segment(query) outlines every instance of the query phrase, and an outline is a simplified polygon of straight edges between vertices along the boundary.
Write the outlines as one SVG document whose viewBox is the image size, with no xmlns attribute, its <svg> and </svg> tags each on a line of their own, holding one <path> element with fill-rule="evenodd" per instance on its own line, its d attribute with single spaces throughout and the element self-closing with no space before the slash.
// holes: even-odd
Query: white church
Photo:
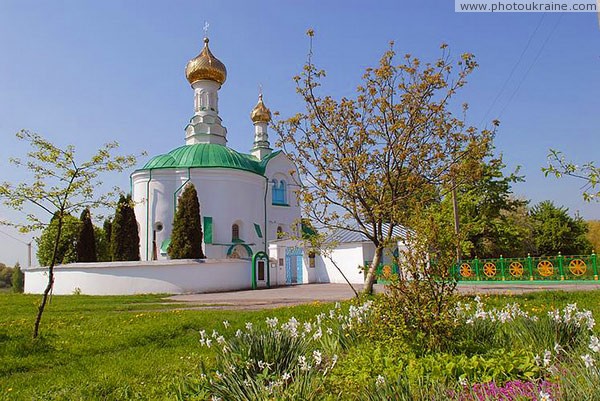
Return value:
<svg viewBox="0 0 600 401">
<path fill-rule="evenodd" d="M 364 275 L 360 267 L 373 259 L 374 247 L 365 237 L 347 232 L 336 232 L 336 247 L 329 258 L 302 249 L 297 242 L 287 238 L 287 233 L 298 233 L 301 214 L 297 196 L 298 170 L 283 151 L 271 149 L 267 128 L 272 116 L 261 96 L 249 115 L 254 128 L 253 144 L 248 141 L 250 153 L 241 153 L 227 146 L 227 131 L 219 115 L 218 92 L 228 76 L 225 65 L 212 54 L 206 37 L 200 55 L 188 61 L 185 72 L 194 94 L 194 114 L 185 130 L 185 143 L 165 154 L 156 156 L 131 174 L 132 196 L 139 230 L 141 262 L 75 263 L 55 267 L 54 294 L 80 293 L 94 295 L 152 293 L 181 293 L 223 291 L 291 284 L 341 282 L 364 283 Z M 189 182 L 194 185 L 198 194 L 203 232 L 204 260 L 170 260 L 167 254 L 178 197 Z M 25 292 L 41 294 L 47 283 L 46 268 L 38 267 L 25 270 Z"/>
<path fill-rule="evenodd" d="M 136 217 L 139 225 L 141 260 L 158 260 L 167 258 L 166 250 L 169 243 L 177 200 L 185 185 L 192 182 L 198 193 L 204 233 L 203 248 L 208 259 L 236 258 L 249 259 L 258 251 L 268 251 L 268 242 L 294 229 L 293 225 L 301 218 L 292 174 L 297 174 L 297 169 L 282 151 L 274 151 L 270 145 L 267 129 L 272 114 L 262 101 L 262 94 L 250 115 L 254 130 L 254 140 L 249 154 L 239 152 L 227 146 L 227 132 L 219 115 L 218 92 L 227 79 L 226 66 L 212 54 L 205 37 L 204 47 L 198 56 L 189 61 L 185 71 L 194 94 L 194 114 L 185 130 L 185 144 L 165 154 L 156 156 L 131 175 Z"/>
</svg>

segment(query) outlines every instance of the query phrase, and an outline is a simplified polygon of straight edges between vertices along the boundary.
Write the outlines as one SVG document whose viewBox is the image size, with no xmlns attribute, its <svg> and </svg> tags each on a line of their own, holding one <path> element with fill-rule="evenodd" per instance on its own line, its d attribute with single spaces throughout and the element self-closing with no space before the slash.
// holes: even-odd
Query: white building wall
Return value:
<svg viewBox="0 0 600 401">
<path fill-rule="evenodd" d="M 359 268 L 364 262 L 363 244 L 359 243 L 349 243 L 347 244 L 341 244 L 335 249 L 331 251 L 331 257 L 350 282 L 360 284 L 364 283 L 364 274 Z M 329 258 L 318 255 L 316 257 L 316 266 L 314 274 L 315 283 L 346 283 L 344 278 Z"/>
<path fill-rule="evenodd" d="M 240 225 L 240 238 L 256 252 L 264 249 L 264 217 L 265 179 L 259 175 L 240 170 L 219 168 L 198 168 L 189 170 L 189 182 L 193 183 L 198 194 L 201 215 L 213 217 L 213 245 L 203 245 L 207 258 L 225 258 L 232 240 L 231 235 L 232 224 L 236 222 Z M 163 230 L 155 234 L 158 249 L 162 242 L 171 236 L 174 213 L 174 193 L 179 196 L 183 190 L 182 186 L 188 181 L 188 169 L 159 169 L 150 171 L 138 171 L 132 175 L 136 217 L 140 227 L 140 253 L 142 260 L 150 260 L 152 256 L 152 231 L 155 224 L 160 221 L 163 225 Z M 255 222 L 261 227 L 263 238 L 259 238 L 254 227 Z M 164 260 L 167 256 L 161 256 L 159 251 L 158 258 Z"/>
<path fill-rule="evenodd" d="M 293 174 L 297 177 L 298 173 L 296 168 L 284 153 L 280 153 L 268 162 L 265 174 L 269 182 L 269 189 L 267 199 L 268 231 L 268 241 L 272 241 L 277 239 L 277 227 L 281 226 L 285 233 L 291 233 L 298 234 L 294 231 L 299 221 L 301 216 L 297 192 L 299 187 L 294 183 Z M 272 181 L 274 178 L 278 180 L 283 179 L 287 184 L 287 202 L 288 206 L 272 205 Z"/>
<path fill-rule="evenodd" d="M 163 293 L 172 294 L 214 292 L 247 289 L 251 289 L 251 262 L 239 259 L 227 259 L 223 260 L 173 260 L 142 262 L 78 263 L 55 267 L 54 295 L 68 295 L 78 292 L 89 295 L 126 295 L 148 293 Z M 24 268 L 25 280 L 25 293 L 43 293 L 48 279 L 46 268 Z"/>
</svg>

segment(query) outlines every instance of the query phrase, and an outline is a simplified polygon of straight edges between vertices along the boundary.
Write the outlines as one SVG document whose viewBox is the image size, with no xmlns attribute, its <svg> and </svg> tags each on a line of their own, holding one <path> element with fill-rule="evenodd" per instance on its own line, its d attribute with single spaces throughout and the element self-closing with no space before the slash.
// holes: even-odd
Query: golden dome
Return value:
<svg viewBox="0 0 600 401">
<path fill-rule="evenodd" d="M 187 63 L 185 71 L 187 80 L 192 84 L 201 80 L 210 80 L 215 81 L 222 85 L 226 81 L 227 73 L 225 65 L 212 54 L 208 46 L 209 40 L 208 38 L 204 38 L 204 47 L 198 56 L 192 59 Z"/>
<path fill-rule="evenodd" d="M 260 94 L 258 102 L 254 108 L 251 113 L 251 118 L 254 123 L 259 122 L 263 122 L 267 123 L 271 121 L 271 113 L 269 109 L 263 104 L 262 94 Z"/>
</svg>

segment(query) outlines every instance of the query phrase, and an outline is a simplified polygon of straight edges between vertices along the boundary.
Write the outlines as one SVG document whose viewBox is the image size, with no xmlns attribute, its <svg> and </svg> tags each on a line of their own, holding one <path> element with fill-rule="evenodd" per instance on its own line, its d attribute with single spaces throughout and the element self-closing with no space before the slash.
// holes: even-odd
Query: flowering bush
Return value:
<svg viewBox="0 0 600 401">
<path fill-rule="evenodd" d="M 266 399 L 289 400 L 303 400 L 322 399 L 318 396 L 322 391 L 322 380 L 336 365 L 339 356 L 335 352 L 349 346 L 355 337 L 353 333 L 356 327 L 370 318 L 371 300 L 359 306 L 351 305 L 345 312 L 338 303 L 328 314 L 323 313 L 316 316 L 314 321 L 301 322 L 293 317 L 282 323 L 276 318 L 267 318 L 264 324 L 246 323 L 244 329 L 237 329 L 232 337 L 215 331 L 210 334 L 200 330 L 200 344 L 205 347 L 215 347 L 217 354 L 215 367 L 209 370 L 202 366 L 202 373 L 200 379 L 188 384 L 187 390 L 182 393 L 180 398 L 227 400 L 255 400 Z M 226 330 L 230 326 L 228 322 L 223 322 Z"/>
</svg>

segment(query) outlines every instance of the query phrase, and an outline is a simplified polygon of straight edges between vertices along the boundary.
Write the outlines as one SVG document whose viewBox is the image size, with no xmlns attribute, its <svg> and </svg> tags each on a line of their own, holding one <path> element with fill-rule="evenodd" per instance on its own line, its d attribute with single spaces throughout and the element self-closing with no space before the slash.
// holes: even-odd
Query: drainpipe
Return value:
<svg viewBox="0 0 600 401">
<path fill-rule="evenodd" d="M 149 191 L 150 183 L 152 180 L 152 169 L 150 169 L 149 172 L 149 178 L 147 182 L 146 195 L 146 205 L 147 203 L 146 210 L 146 244 L 146 261 L 150 260 L 149 259 L 149 229 L 150 221 L 149 217 L 150 207 Z"/>
<path fill-rule="evenodd" d="M 191 168 L 189 166 L 187 170 L 187 178 L 176 190 L 173 194 L 174 210 L 173 208 L 174 212 L 173 216 L 175 216 L 176 209 L 177 205 L 177 195 L 180 190 L 190 181 L 190 172 Z"/>
<path fill-rule="evenodd" d="M 264 239 L 264 252 L 267 256 L 267 261 L 266 265 L 267 273 L 267 288 L 270 288 L 270 260 L 267 247 L 268 247 L 267 238 L 268 238 L 267 217 L 267 202 L 268 188 L 269 182 L 268 177 L 265 176 L 265 183 L 264 206 L 264 235 L 263 233 Z"/>
</svg>

